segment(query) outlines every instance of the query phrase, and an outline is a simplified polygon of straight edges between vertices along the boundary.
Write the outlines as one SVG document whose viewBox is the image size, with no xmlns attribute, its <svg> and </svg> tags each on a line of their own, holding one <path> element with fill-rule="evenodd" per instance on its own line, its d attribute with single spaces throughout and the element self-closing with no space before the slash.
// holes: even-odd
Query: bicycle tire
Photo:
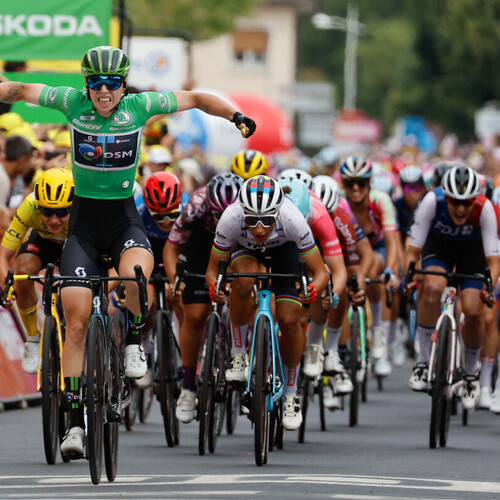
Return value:
<svg viewBox="0 0 500 500">
<path fill-rule="evenodd" d="M 260 316 L 257 323 L 256 332 L 254 360 L 254 381 L 251 413 L 253 418 L 254 426 L 254 450 L 256 465 L 261 466 L 267 462 L 269 423 L 269 414 L 267 406 L 268 392 L 269 368 L 269 344 L 271 329 L 267 316 Z"/>
<path fill-rule="evenodd" d="M 326 431 L 325 407 L 324 405 L 323 382 L 323 377 L 321 377 L 316 388 L 318 396 L 319 406 L 320 429 L 322 432 Z"/>
<path fill-rule="evenodd" d="M 139 407 L 141 400 L 142 394 L 142 390 L 134 384 L 132 385 L 131 390 L 132 391 L 130 404 L 127 407 L 124 412 L 124 420 L 125 426 L 128 431 L 132 431 L 134 428 L 138 413 L 139 413 Z"/>
<path fill-rule="evenodd" d="M 69 412 L 65 411 L 63 411 L 63 407 L 61 406 L 60 405 L 59 418 L 59 442 L 61 445 L 67 428 L 69 424 Z M 65 464 L 66 463 L 70 462 L 70 458 L 65 456 L 61 453 L 62 460 Z"/>
<path fill-rule="evenodd" d="M 105 401 L 106 408 L 111 405 L 116 405 L 116 408 L 121 409 L 121 404 L 124 374 L 122 372 L 122 365 L 120 357 L 120 352 L 116 345 L 118 325 L 111 319 L 109 323 L 108 349 L 109 353 L 109 366 L 106 372 L 106 378 Z M 113 408 L 109 408 L 107 421 L 104 425 L 104 434 L 103 432 L 105 468 L 108 481 L 114 481 L 117 471 L 119 440 L 119 421 L 113 421 L 110 417 L 110 412 Z"/>
<path fill-rule="evenodd" d="M 277 411 L 275 439 L 275 445 L 278 450 L 284 449 L 285 435 L 284 428 L 282 424 L 282 418 L 283 408 L 281 404 L 277 404 L 279 405 L 275 405 Z"/>
<path fill-rule="evenodd" d="M 360 327 L 359 310 L 352 310 L 351 328 L 350 349 L 351 353 L 349 363 L 351 380 L 353 385 L 353 389 L 350 395 L 349 416 L 349 426 L 352 427 L 356 426 L 358 422 L 359 399 L 360 385 L 358 380 L 359 360 Z"/>
<path fill-rule="evenodd" d="M 215 391 L 213 417 L 213 424 L 214 432 L 208 435 L 208 440 L 209 450 L 212 454 L 215 451 L 216 441 L 221 432 L 224 425 L 224 419 L 226 412 L 227 387 L 225 379 L 225 372 L 230 360 L 230 350 L 227 330 L 223 324 L 219 321 L 218 335 L 215 342 L 215 347 L 213 355 L 213 367 L 215 379 Z"/>
<path fill-rule="evenodd" d="M 447 442 L 449 427 L 450 418 L 452 409 L 452 401 L 447 399 L 446 394 L 443 397 L 443 406 L 441 414 L 441 418 L 439 428 L 439 441 L 440 447 L 445 447 Z M 443 348 L 445 356 L 445 373 L 446 377 L 445 382 L 445 388 L 447 385 L 447 381 L 449 373 L 447 367 L 451 366 L 451 363 L 453 354 L 451 351 L 451 339 L 450 330 L 448 330 L 448 334 L 446 337 L 446 342 Z"/>
<path fill-rule="evenodd" d="M 313 385 L 313 380 L 302 373 L 302 380 L 303 386 L 301 404 L 302 421 L 299 428 L 298 439 L 299 444 L 303 444 L 305 439 L 305 434 L 307 415 L 309 404 L 310 393 L 312 397 L 312 395 L 314 390 Z"/>
<path fill-rule="evenodd" d="M 87 455 L 92 483 L 96 485 L 99 484 L 101 478 L 103 461 L 103 434 L 104 426 L 103 411 L 104 389 L 104 360 L 103 339 L 104 331 L 102 320 L 96 316 L 92 316 L 89 321 L 86 338 L 87 370 L 85 388 L 85 398 L 87 409 Z"/>
<path fill-rule="evenodd" d="M 178 422 L 175 415 L 177 396 L 177 387 L 176 383 L 177 377 L 174 358 L 174 351 L 172 347 L 173 332 L 171 330 L 170 323 L 166 317 L 164 312 L 159 312 L 156 316 L 154 325 L 157 349 L 158 392 L 157 396 L 160 404 L 163 422 L 164 432 L 168 447 L 172 447 L 178 444 Z"/>
<path fill-rule="evenodd" d="M 446 379 L 446 349 L 448 335 L 451 324 L 448 317 L 444 317 L 439 329 L 438 336 L 438 344 L 437 348 L 434 375 L 435 374 L 431 393 L 432 399 L 431 415 L 429 433 L 429 447 L 432 449 L 436 448 L 441 422 L 443 407 L 443 402 L 445 398 L 444 394 Z"/>
<path fill-rule="evenodd" d="M 145 423 L 147 421 L 152 404 L 153 400 L 154 389 L 152 385 L 150 387 L 140 390 L 139 415 L 139 419 L 141 423 Z"/>
<path fill-rule="evenodd" d="M 56 320 L 53 315 L 45 317 L 43 328 L 42 362 L 41 367 L 41 388 L 43 439 L 45 456 L 48 464 L 53 465 L 56 461 L 59 444 L 59 416 L 61 396 L 60 385 L 60 356 L 56 326 Z"/>
<path fill-rule="evenodd" d="M 212 444 L 212 450 L 214 445 L 214 410 L 215 390 L 214 367 L 215 344 L 219 326 L 219 317 L 215 314 L 210 314 L 207 320 L 207 324 L 205 332 L 202 358 L 200 366 L 200 388 L 198 401 L 199 403 L 199 423 L 198 450 L 200 455 L 204 455 L 206 446 L 210 440 Z M 210 452 L 210 444 L 208 447 Z"/>
<path fill-rule="evenodd" d="M 227 393 L 226 404 L 226 431 L 228 435 L 232 435 L 234 431 L 236 424 L 237 418 L 239 414 L 240 410 L 240 394 L 238 389 L 229 388 Z"/>
</svg>

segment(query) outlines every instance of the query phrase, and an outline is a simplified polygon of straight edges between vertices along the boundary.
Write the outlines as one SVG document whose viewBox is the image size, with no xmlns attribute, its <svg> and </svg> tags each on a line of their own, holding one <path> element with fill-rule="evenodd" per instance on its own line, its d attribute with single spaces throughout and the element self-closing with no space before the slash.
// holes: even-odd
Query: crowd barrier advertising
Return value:
<svg viewBox="0 0 500 500">
<path fill-rule="evenodd" d="M 24 337 L 19 322 L 13 312 L 0 307 L 0 403 L 4 403 L 27 400 L 38 396 L 36 389 L 36 374 L 28 374 L 24 372 L 21 365 L 24 348 Z"/>
<path fill-rule="evenodd" d="M 69 2 L 65 0 L 46 0 L 42 2 L 35 2 L 31 0 L 17 0 L 0 2 L 0 59 L 11 61 L 24 61 L 30 59 L 80 59 L 89 48 L 100 45 L 107 45 L 109 41 L 110 22 L 112 7 L 112 0 L 79 0 L 75 2 Z"/>
</svg>

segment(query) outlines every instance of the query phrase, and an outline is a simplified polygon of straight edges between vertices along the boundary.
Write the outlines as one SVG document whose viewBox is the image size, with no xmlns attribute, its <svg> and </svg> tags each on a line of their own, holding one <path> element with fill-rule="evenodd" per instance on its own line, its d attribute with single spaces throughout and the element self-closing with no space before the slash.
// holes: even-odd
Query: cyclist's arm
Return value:
<svg viewBox="0 0 500 500">
<path fill-rule="evenodd" d="M 234 115 L 238 110 L 234 106 L 214 95 L 205 93 L 178 90 L 172 92 L 177 100 L 177 111 L 182 111 L 194 108 L 197 108 L 209 114 L 221 117 L 231 121 Z"/>
<path fill-rule="evenodd" d="M 367 237 L 357 242 L 357 248 L 361 258 L 360 265 L 360 270 L 363 276 L 363 278 L 369 274 L 370 270 L 374 267 L 375 261 L 375 255 Z M 364 289 L 364 283 L 362 287 Z"/>
<path fill-rule="evenodd" d="M 170 283 L 174 283 L 176 274 L 176 267 L 180 253 L 181 253 L 182 246 L 174 244 L 167 240 L 167 241 L 163 249 L 163 259 L 166 273 L 169 279 Z"/>
<path fill-rule="evenodd" d="M 216 282 L 218 276 L 219 262 L 220 260 L 224 260 L 228 262 L 230 257 L 230 253 L 222 253 L 218 251 L 213 247 L 212 248 L 209 261 L 206 272 L 206 281 L 209 287 L 212 283 Z"/>
<path fill-rule="evenodd" d="M 303 259 L 307 265 L 313 277 L 311 285 L 312 284 L 315 286 L 316 290 L 323 290 L 327 284 L 329 278 L 329 274 L 326 266 L 324 262 L 318 249 L 316 248 L 313 252 L 305 254 L 301 254 Z"/>
<path fill-rule="evenodd" d="M 11 267 L 10 262 L 11 258 L 15 255 L 16 251 L 3 245 L 0 245 L 0 287 L 3 288 L 8 271 Z"/>
<path fill-rule="evenodd" d="M 413 261 L 418 262 L 422 251 L 422 248 L 410 245 L 407 250 L 405 255 L 404 270 L 405 274 L 407 273 L 411 262 Z"/>
<path fill-rule="evenodd" d="M 388 232 L 385 232 L 384 235 L 387 251 L 386 267 L 392 270 L 394 274 L 398 274 L 399 264 L 398 266 L 399 246 L 399 242 L 398 235 L 397 231 L 392 231 Z"/>
<path fill-rule="evenodd" d="M 339 256 L 325 256 L 324 260 L 326 264 L 330 270 L 332 274 L 333 292 L 340 296 L 340 293 L 344 290 L 347 277 L 347 273 L 342 254 Z"/>
<path fill-rule="evenodd" d="M 486 259 L 487 265 L 490 271 L 493 287 L 497 283 L 500 273 L 500 259 L 496 256 L 490 255 L 492 256 L 487 256 Z"/>
<path fill-rule="evenodd" d="M 12 103 L 20 101 L 24 101 L 33 104 L 39 104 L 39 99 L 41 91 L 45 85 L 43 84 L 32 84 L 8 81 L 0 83 L 0 102 Z"/>
</svg>

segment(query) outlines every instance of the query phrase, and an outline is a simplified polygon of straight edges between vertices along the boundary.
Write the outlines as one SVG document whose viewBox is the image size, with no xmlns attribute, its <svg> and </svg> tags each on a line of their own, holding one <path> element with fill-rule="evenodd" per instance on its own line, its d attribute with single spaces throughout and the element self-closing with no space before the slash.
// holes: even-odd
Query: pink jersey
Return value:
<svg viewBox="0 0 500 500">
<path fill-rule="evenodd" d="M 310 192 L 309 214 L 307 219 L 315 240 L 319 242 L 322 252 L 324 257 L 333 257 L 342 255 L 342 251 L 335 226 L 326 208 L 319 198 L 311 191 Z"/>
</svg>

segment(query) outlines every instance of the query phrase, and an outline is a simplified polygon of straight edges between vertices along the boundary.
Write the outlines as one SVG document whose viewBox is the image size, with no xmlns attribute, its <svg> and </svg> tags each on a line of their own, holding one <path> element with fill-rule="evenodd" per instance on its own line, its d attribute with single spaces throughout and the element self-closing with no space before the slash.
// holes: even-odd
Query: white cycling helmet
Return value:
<svg viewBox="0 0 500 500">
<path fill-rule="evenodd" d="M 243 209 L 246 214 L 259 215 L 272 215 L 276 213 L 280 207 L 284 198 L 284 194 L 282 189 L 276 180 L 264 175 L 259 175 L 246 180 L 240 190 L 238 196 L 238 200 Z"/>
<path fill-rule="evenodd" d="M 341 161 L 339 170 L 342 178 L 370 178 L 372 175 L 372 165 L 370 160 L 362 156 L 348 156 Z"/>
<path fill-rule="evenodd" d="M 399 172 L 399 179 L 402 184 L 409 184 L 420 183 L 424 184 L 424 179 L 422 170 L 416 166 L 408 166 L 404 168 Z"/>
<path fill-rule="evenodd" d="M 296 179 L 300 180 L 305 183 L 308 189 L 311 189 L 313 180 L 312 176 L 307 172 L 303 170 L 290 168 L 292 169 L 287 169 L 279 173 L 277 177 L 277 181 L 284 180 L 289 180 Z"/>
<path fill-rule="evenodd" d="M 320 175 L 313 178 L 313 185 L 312 190 L 321 200 L 326 207 L 329 213 L 333 213 L 337 208 L 340 201 L 339 188 L 338 183 L 332 177 L 325 175 Z"/>
<path fill-rule="evenodd" d="M 469 167 L 463 166 L 454 166 L 445 173 L 441 182 L 441 186 L 445 196 L 460 200 L 465 200 L 474 198 L 482 193 L 482 186 L 478 175 L 474 170 Z"/>
</svg>

